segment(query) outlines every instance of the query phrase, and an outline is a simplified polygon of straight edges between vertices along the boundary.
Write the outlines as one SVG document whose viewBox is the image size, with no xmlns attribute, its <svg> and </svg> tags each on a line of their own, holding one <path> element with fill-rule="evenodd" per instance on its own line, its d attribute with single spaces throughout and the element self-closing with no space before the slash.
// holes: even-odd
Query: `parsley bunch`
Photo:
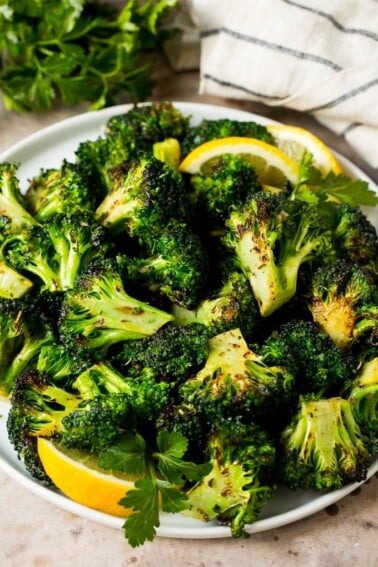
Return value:
<svg viewBox="0 0 378 567">
<path fill-rule="evenodd" d="M 177 0 L 128 0 L 120 11 L 105 3 L 81 0 L 0 0 L 0 88 L 7 109 L 20 112 L 45 110 L 50 108 L 57 98 L 67 105 L 75 105 L 81 102 L 91 102 L 90 110 L 114 104 L 116 95 L 121 92 L 127 92 L 134 101 L 144 100 L 152 90 L 151 72 L 152 68 L 151 55 L 159 48 L 169 32 L 162 30 L 161 23 L 177 4 Z"/>
</svg>

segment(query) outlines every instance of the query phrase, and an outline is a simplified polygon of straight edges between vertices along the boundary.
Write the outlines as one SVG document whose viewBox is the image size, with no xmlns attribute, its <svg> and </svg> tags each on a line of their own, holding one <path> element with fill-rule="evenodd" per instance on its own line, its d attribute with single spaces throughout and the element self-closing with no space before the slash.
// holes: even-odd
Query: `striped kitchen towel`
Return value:
<svg viewBox="0 0 378 567">
<path fill-rule="evenodd" d="M 351 145 L 374 167 L 378 167 L 378 0 L 372 0 L 223 0 L 189 0 L 186 4 L 195 25 L 199 30 L 201 42 L 200 69 L 200 92 L 230 98 L 255 100 L 272 106 L 283 106 L 312 114 L 322 123 L 340 135 L 344 135 Z"/>
</svg>

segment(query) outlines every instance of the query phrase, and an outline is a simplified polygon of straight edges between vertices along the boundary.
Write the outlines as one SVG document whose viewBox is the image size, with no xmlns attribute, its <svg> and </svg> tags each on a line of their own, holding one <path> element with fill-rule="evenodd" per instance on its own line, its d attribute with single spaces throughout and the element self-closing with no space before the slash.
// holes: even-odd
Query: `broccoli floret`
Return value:
<svg viewBox="0 0 378 567">
<path fill-rule="evenodd" d="M 268 435 L 255 424 L 242 425 L 235 422 L 226 426 L 217 425 L 210 435 L 207 447 L 207 455 L 212 467 L 211 471 L 199 482 L 187 492 L 189 503 L 189 510 L 187 514 L 206 521 L 217 520 L 223 524 L 229 524 L 233 537 L 247 537 L 245 526 L 255 521 L 264 506 L 275 493 L 276 487 L 272 479 L 272 473 L 275 462 L 276 451 L 274 444 Z"/>
<path fill-rule="evenodd" d="M 182 147 L 183 155 L 186 155 L 196 147 L 208 141 L 215 139 L 233 136 L 256 138 L 271 144 L 275 143 L 273 137 L 265 126 L 251 121 L 245 122 L 228 119 L 218 119 L 214 120 L 204 119 L 198 125 L 190 128 L 182 143 Z"/>
<path fill-rule="evenodd" d="M 91 365 L 92 361 L 90 354 L 86 351 L 81 351 L 74 353 L 70 352 L 67 347 L 56 340 L 42 346 L 36 364 L 36 368 L 42 375 L 46 375 L 52 383 L 67 383 L 84 371 L 87 367 Z"/>
<path fill-rule="evenodd" d="M 99 357 L 113 344 L 127 340 L 140 338 L 153 334 L 162 326 L 173 319 L 173 316 L 153 306 L 132 297 L 125 290 L 122 279 L 118 271 L 116 261 L 108 258 L 91 264 L 78 280 L 74 288 L 67 291 L 62 307 L 62 314 L 60 325 L 63 343 L 71 350 L 86 348 L 96 352 Z"/>
<path fill-rule="evenodd" d="M 8 222 L 7 227 L 7 232 L 16 233 L 21 229 L 37 224 L 36 220 L 27 212 L 24 198 L 20 191 L 19 182 L 17 175 L 18 164 L 5 162 L 0 165 L 0 217 L 6 218 Z M 4 221 L 1 223 L 4 225 Z"/>
<path fill-rule="evenodd" d="M 302 264 L 312 260 L 323 258 L 332 251 L 331 231 L 323 221 L 315 207 L 301 201 L 288 199 L 282 194 L 269 195 L 260 193 L 250 200 L 245 207 L 232 213 L 228 222 L 228 231 L 224 238 L 224 243 L 235 252 L 242 270 L 248 277 L 262 316 L 269 316 L 294 296 L 297 289 L 298 272 Z"/>
<path fill-rule="evenodd" d="M 298 411 L 291 422 L 284 430 L 281 437 L 281 447 L 280 464 L 282 477 L 285 484 L 291 488 L 302 488 L 323 491 L 335 490 L 350 482 L 359 482 L 365 480 L 371 455 L 367 449 L 366 440 L 354 418 L 350 401 L 339 397 L 323 399 L 301 398 Z"/>
<path fill-rule="evenodd" d="M 143 242 L 147 235 L 155 235 L 170 219 L 185 220 L 187 216 L 187 208 L 186 196 L 183 178 L 176 169 L 151 156 L 142 157 L 125 171 L 122 169 L 118 170 L 112 190 L 104 199 L 97 208 L 95 215 L 99 222 L 109 229 L 114 235 L 124 231 L 132 237 L 139 237 Z"/>
<path fill-rule="evenodd" d="M 50 327 L 39 312 L 31 312 L 31 307 L 19 300 L 2 300 L 0 308 L 0 367 L 1 371 L 0 378 L 0 392 L 6 397 L 10 395 L 13 389 L 16 378 L 27 369 L 30 368 L 37 359 L 40 351 L 44 345 L 50 344 L 54 339 L 53 333 Z"/>
<path fill-rule="evenodd" d="M 360 370 L 358 375 L 353 382 L 349 394 L 349 399 L 354 417 L 361 429 L 369 438 L 372 444 L 372 451 L 377 453 L 378 449 L 378 364 L 378 355 L 364 364 Z"/>
<path fill-rule="evenodd" d="M 254 168 L 250 162 L 241 155 L 226 154 L 218 158 L 209 161 L 206 165 L 206 171 L 191 177 L 190 182 L 192 187 L 191 198 L 197 210 L 197 214 L 211 227 L 222 227 L 225 221 L 230 215 L 232 211 L 241 207 L 253 194 L 262 189 L 262 185 L 258 182 Z"/>
<path fill-rule="evenodd" d="M 191 310 L 178 305 L 173 305 L 172 310 L 176 324 L 185 325 L 196 323 L 204 325 L 208 328 L 210 335 L 213 336 L 232 329 L 239 328 L 244 336 L 247 340 L 251 339 L 255 334 L 260 320 L 260 315 L 258 306 L 248 281 L 242 273 L 234 271 L 227 275 L 227 279 L 220 288 L 209 297 L 201 300 L 195 308 Z"/>
<path fill-rule="evenodd" d="M 28 278 L 18 272 L 4 261 L 0 259 L 0 297 L 8 299 L 12 299 L 21 298 L 30 291 L 33 286 L 33 282 Z"/>
<path fill-rule="evenodd" d="M 153 292 L 158 293 L 166 297 L 173 303 L 189 308 L 194 307 L 200 299 L 206 283 L 207 265 L 207 256 L 199 237 L 184 223 L 172 220 L 164 228 L 149 241 L 146 257 L 138 256 L 128 262 L 128 278 L 148 288 Z"/>
<path fill-rule="evenodd" d="M 95 206 L 94 194 L 90 185 L 79 172 L 77 165 L 64 161 L 61 167 L 57 169 L 49 169 L 41 170 L 38 176 L 32 178 L 25 196 L 26 207 L 37 221 L 42 222 L 53 215 L 64 213 L 70 215 L 74 213 L 86 211 L 90 212 L 94 210 Z"/>
<path fill-rule="evenodd" d="M 206 327 L 199 324 L 193 324 L 186 326 L 177 326 L 169 324 L 147 338 L 125 342 L 120 345 L 120 351 L 110 359 L 125 375 L 137 377 L 143 372 L 147 370 L 159 380 L 165 380 L 169 382 L 183 381 L 200 368 L 206 361 L 209 351 L 208 339 L 209 335 Z"/>
<path fill-rule="evenodd" d="M 182 400 L 186 403 L 201 407 L 209 417 L 217 420 L 233 416 L 252 420 L 266 419 L 267 414 L 273 417 L 276 409 L 291 401 L 295 380 L 294 376 L 290 369 L 282 364 L 276 363 L 269 366 L 265 363 L 263 356 L 255 354 L 248 346 L 238 328 L 220 334 L 210 339 L 209 343 L 210 349 L 209 355 L 205 364 L 194 377 L 189 379 L 180 386 L 179 392 Z"/>
<path fill-rule="evenodd" d="M 105 229 L 94 220 L 91 214 L 77 213 L 71 215 L 60 214 L 49 217 L 41 226 L 33 226 L 20 232 L 7 240 L 4 254 L 8 262 L 18 270 L 36 275 L 43 282 L 43 286 L 50 292 L 64 291 L 72 288 L 80 272 L 88 265 L 89 261 L 97 256 L 102 257 L 107 250 L 108 246 Z"/>
<path fill-rule="evenodd" d="M 181 141 L 188 129 L 189 118 L 185 116 L 170 102 L 157 102 L 157 103 L 136 107 L 123 114 L 114 116 L 110 118 L 107 124 L 107 134 L 119 134 L 132 152 L 147 152 L 151 151 L 154 143 L 161 141 L 167 138 L 176 138 Z"/>
<path fill-rule="evenodd" d="M 374 226 L 360 208 L 356 208 L 343 204 L 337 208 L 337 212 L 336 225 L 334 229 L 335 245 L 338 250 L 338 256 L 343 258 L 347 261 L 361 265 L 372 271 L 376 276 L 378 272 L 378 236 Z"/>
<path fill-rule="evenodd" d="M 339 347 L 345 348 L 350 346 L 352 342 L 357 340 L 365 333 L 374 328 L 378 328 L 378 288 L 371 274 L 356 264 L 350 264 L 341 259 L 332 263 L 321 266 L 313 276 L 310 295 L 310 309 L 314 319 Z"/>
<path fill-rule="evenodd" d="M 93 197 L 98 205 L 108 193 L 112 191 L 115 180 L 120 174 L 123 168 L 127 168 L 130 161 L 133 157 L 129 144 L 120 135 L 110 135 L 98 137 L 96 140 L 90 140 L 80 143 L 76 151 L 76 165 L 81 177 L 85 179 L 93 191 Z"/>
<path fill-rule="evenodd" d="M 293 319 L 282 325 L 272 333 L 270 340 L 276 341 L 278 338 L 286 343 L 291 351 L 298 369 L 297 376 L 297 388 L 302 393 L 317 392 L 330 393 L 341 388 L 347 388 L 356 371 L 356 361 L 350 356 L 349 352 L 339 348 L 316 322 L 297 320 Z"/>
</svg>

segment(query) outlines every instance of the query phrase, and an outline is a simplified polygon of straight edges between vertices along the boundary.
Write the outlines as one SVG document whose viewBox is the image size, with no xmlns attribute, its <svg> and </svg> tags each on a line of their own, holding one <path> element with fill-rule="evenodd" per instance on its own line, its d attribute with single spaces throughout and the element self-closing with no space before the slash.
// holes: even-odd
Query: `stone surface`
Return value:
<svg viewBox="0 0 378 567">
<path fill-rule="evenodd" d="M 354 493 L 328 508 L 306 519 L 287 526 L 254 535 L 246 540 L 184 540 L 160 538 L 137 549 L 131 549 L 123 538 L 122 531 L 102 526 L 62 510 L 28 491 L 0 470 L 0 567 L 102 567 L 109 563 L 116 567 L 171 567 L 175 566 L 196 567 L 251 567 L 288 566 L 327 567 L 377 566 L 378 506 L 378 479 L 373 478 Z M 324 141 L 353 161 L 377 182 L 378 174 L 341 139 L 320 125 L 312 117 L 278 108 L 270 109 L 261 105 L 198 95 L 198 76 L 195 72 L 175 74 L 162 65 L 153 99 L 206 102 L 248 110 L 285 122 L 309 128 L 324 139 Z M 39 129 L 85 110 L 84 106 L 75 109 L 57 108 L 44 114 L 29 114 L 21 115 L 9 113 L 0 105 L 0 152 Z"/>
</svg>

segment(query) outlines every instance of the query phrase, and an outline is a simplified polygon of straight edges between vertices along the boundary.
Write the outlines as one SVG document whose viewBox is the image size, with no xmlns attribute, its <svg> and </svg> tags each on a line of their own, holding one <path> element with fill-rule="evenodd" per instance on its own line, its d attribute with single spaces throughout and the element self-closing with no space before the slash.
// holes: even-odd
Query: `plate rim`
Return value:
<svg viewBox="0 0 378 567">
<path fill-rule="evenodd" d="M 21 472 L 5 459 L 2 447 L 0 430 L 0 469 L 29 491 L 62 509 L 105 526 L 121 529 L 124 519 L 109 515 L 87 507 L 72 500 L 58 491 L 44 485 L 29 475 L 25 469 Z M 316 496 L 316 498 L 291 510 L 266 518 L 260 519 L 246 527 L 246 531 L 250 534 L 271 530 L 287 525 L 308 517 L 335 503 L 355 490 L 375 474 L 378 470 L 378 457 L 370 465 L 367 480 L 350 484 L 338 490 Z M 13 161 L 12 155 L 19 153 L 39 141 L 81 124 L 83 128 L 83 140 L 88 139 L 85 135 L 85 127 L 96 121 L 105 125 L 107 119 L 111 116 L 123 113 L 132 108 L 133 104 L 122 104 L 95 111 L 81 113 L 65 118 L 38 130 L 12 145 L 0 154 L 0 162 Z M 194 109 L 199 114 L 205 117 L 214 113 L 228 114 L 231 118 L 253 120 L 262 124 L 283 124 L 283 123 L 255 113 L 221 104 L 181 101 L 170 101 L 187 115 L 191 115 Z M 209 539 L 231 537 L 231 532 L 229 526 L 213 525 L 202 523 L 195 527 L 164 525 L 164 517 L 169 517 L 165 514 L 161 514 L 163 522 L 157 529 L 157 536 L 190 539 Z M 353 175 L 365 180 L 378 192 L 375 182 L 362 170 L 349 159 L 330 147 L 332 151 L 345 169 Z M 0 420 L 4 419 L 3 413 L 9 406 L 9 402 L 0 398 Z M 149 105 L 155 101 L 148 101 L 142 105 Z M 97 135 L 101 135 L 100 124 Z M 37 165 L 36 172 L 41 167 Z M 15 450 L 11 448 L 15 456 Z M 21 463 L 19 467 L 24 468 Z"/>
</svg>

